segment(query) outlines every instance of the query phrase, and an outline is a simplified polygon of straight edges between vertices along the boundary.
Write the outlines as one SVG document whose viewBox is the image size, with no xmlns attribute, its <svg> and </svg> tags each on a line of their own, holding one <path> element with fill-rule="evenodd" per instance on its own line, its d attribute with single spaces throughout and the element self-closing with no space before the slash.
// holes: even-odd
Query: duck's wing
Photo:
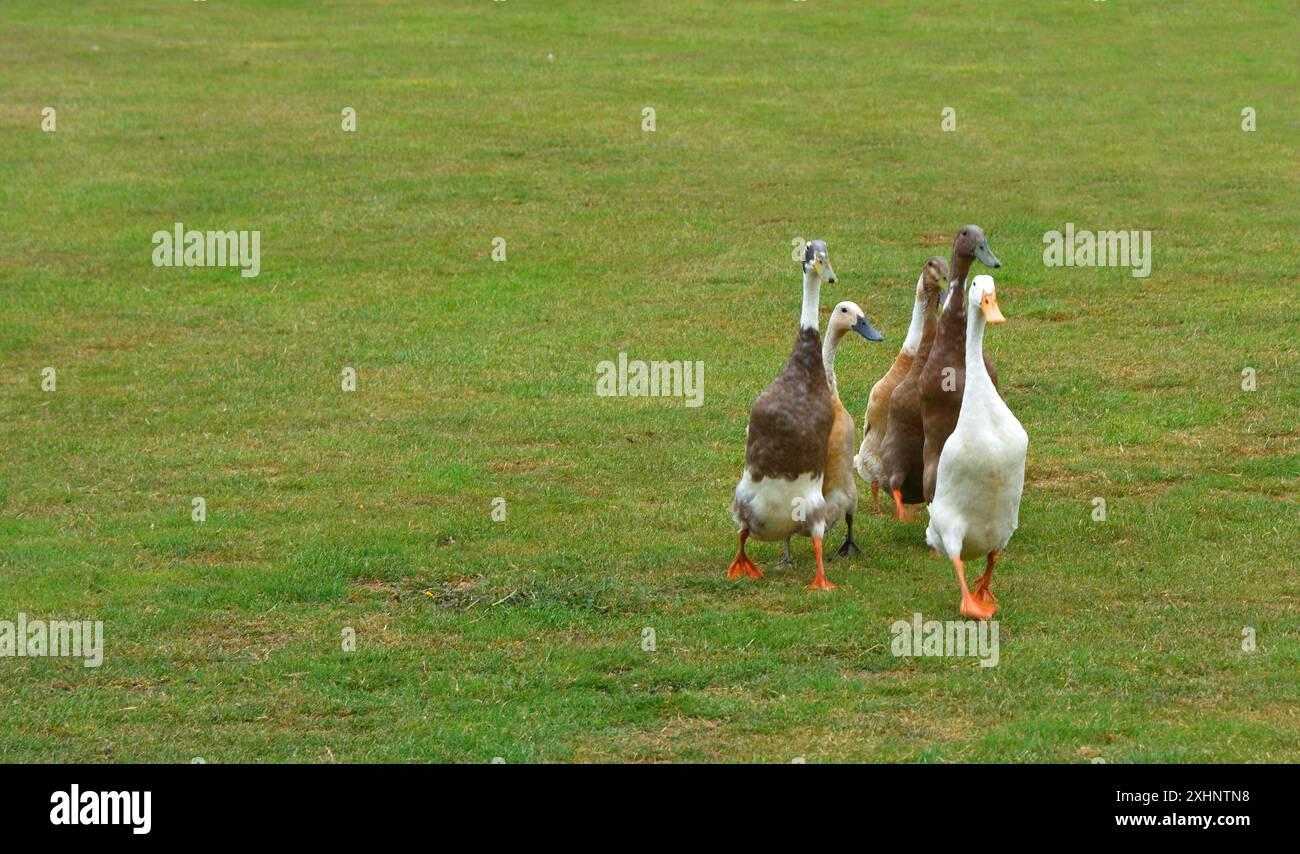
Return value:
<svg viewBox="0 0 1300 854">
<path fill-rule="evenodd" d="M 802 329 L 790 357 L 781 373 L 758 398 L 751 410 L 747 442 L 746 463 L 756 477 L 778 476 L 793 479 L 803 474 L 819 475 L 823 473 L 828 440 L 834 417 L 833 403 L 820 355 L 820 338 L 816 330 Z"/>
</svg>

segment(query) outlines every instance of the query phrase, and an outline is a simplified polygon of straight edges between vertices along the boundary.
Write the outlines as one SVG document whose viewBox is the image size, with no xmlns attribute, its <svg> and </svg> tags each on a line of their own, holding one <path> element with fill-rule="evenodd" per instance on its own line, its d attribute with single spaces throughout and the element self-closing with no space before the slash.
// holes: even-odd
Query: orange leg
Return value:
<svg viewBox="0 0 1300 854">
<path fill-rule="evenodd" d="M 873 514 L 879 515 L 881 512 L 879 504 L 879 481 L 873 480 L 871 484 L 872 494 L 872 510 Z"/>
<path fill-rule="evenodd" d="M 813 543 L 816 562 L 816 575 L 814 581 L 805 589 L 826 590 L 831 590 L 837 586 L 828 581 L 824 573 L 822 554 L 822 538 L 814 538 Z"/>
<path fill-rule="evenodd" d="M 896 507 L 897 520 L 901 522 L 910 522 L 912 517 L 905 509 L 900 489 L 894 489 L 892 493 L 895 501 Z"/>
<path fill-rule="evenodd" d="M 741 530 L 739 534 L 739 546 L 737 554 L 728 571 L 728 578 L 735 578 L 743 575 L 752 578 L 762 577 L 763 573 L 748 557 L 745 551 L 745 543 L 749 535 L 748 530 Z"/>
<path fill-rule="evenodd" d="M 996 610 L 996 605 L 986 604 L 976 600 L 972 595 L 966 583 L 964 565 L 960 557 L 951 558 L 957 574 L 961 593 L 961 599 L 960 612 L 962 616 L 983 620 L 988 620 L 993 616 Z"/>
<path fill-rule="evenodd" d="M 973 595 L 977 602 L 996 608 L 997 599 L 988 588 L 994 571 L 997 556 L 997 552 L 991 552 L 987 557 L 986 571 L 977 582 Z"/>
</svg>

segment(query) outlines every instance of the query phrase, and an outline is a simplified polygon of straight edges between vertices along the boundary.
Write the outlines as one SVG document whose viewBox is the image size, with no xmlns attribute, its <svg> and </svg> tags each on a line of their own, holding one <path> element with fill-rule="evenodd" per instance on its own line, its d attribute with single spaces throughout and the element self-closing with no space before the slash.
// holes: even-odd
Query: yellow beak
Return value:
<svg viewBox="0 0 1300 854">
<path fill-rule="evenodd" d="M 987 322 L 996 324 L 1005 322 L 1005 318 L 1002 313 L 997 303 L 995 293 L 991 292 L 986 292 L 981 299 L 981 309 L 985 317 Z"/>
</svg>

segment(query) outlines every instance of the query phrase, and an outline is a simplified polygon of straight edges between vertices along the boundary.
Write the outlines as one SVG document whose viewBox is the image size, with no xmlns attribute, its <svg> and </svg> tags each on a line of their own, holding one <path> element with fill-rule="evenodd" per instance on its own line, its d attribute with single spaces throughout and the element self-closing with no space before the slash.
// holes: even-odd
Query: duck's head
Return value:
<svg viewBox="0 0 1300 854">
<path fill-rule="evenodd" d="M 870 341 L 878 342 L 883 340 L 884 336 L 873 327 L 862 310 L 856 303 L 849 301 L 844 301 L 834 307 L 828 324 L 827 337 L 836 339 L 850 331 L 855 331 Z"/>
<path fill-rule="evenodd" d="M 950 273 L 950 282 L 964 278 L 972 263 L 976 258 L 990 268 L 1001 268 L 1001 263 L 989 248 L 983 229 L 975 223 L 961 226 L 954 240 L 952 255 L 953 268 Z M 949 289 L 944 287 L 940 301 L 946 306 Z"/>
<path fill-rule="evenodd" d="M 985 274 L 974 277 L 969 288 L 969 311 L 980 310 L 988 323 L 999 324 L 1004 322 L 1005 318 L 1001 312 L 997 302 L 995 285 L 992 276 Z"/>
<path fill-rule="evenodd" d="M 977 259 L 990 268 L 1001 268 L 1001 263 L 989 248 L 984 232 L 980 226 L 972 224 L 967 224 L 960 229 L 954 241 L 953 253 L 954 257 L 964 259 Z"/>
<path fill-rule="evenodd" d="M 821 240 L 809 240 L 805 246 L 803 265 L 805 274 L 815 274 L 828 283 L 834 284 L 837 280 L 830 262 L 826 243 Z"/>
<path fill-rule="evenodd" d="M 919 301 L 925 302 L 928 297 L 937 293 L 942 294 L 946 289 L 949 278 L 949 266 L 946 260 L 939 256 L 932 256 L 925 264 L 916 296 Z"/>
</svg>

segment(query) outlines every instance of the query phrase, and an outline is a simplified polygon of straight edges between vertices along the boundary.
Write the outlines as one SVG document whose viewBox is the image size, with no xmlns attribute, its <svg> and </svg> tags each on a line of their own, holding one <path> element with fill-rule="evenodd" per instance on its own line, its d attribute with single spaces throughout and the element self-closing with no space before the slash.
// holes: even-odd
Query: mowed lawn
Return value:
<svg viewBox="0 0 1300 854">
<path fill-rule="evenodd" d="M 0 618 L 103 620 L 106 658 L 97 670 L 72 659 L 0 658 L 0 761 L 772 761 L 1300 761 L 1300 387 L 1300 305 L 1295 278 L 1300 215 L 1300 28 L 1292 2 L 661 2 L 109 2 L 0 5 Z M 824 238 L 841 282 L 822 291 L 823 318 L 841 298 L 860 303 L 887 341 L 846 340 L 837 365 L 842 397 L 861 427 L 867 395 L 902 343 L 919 268 L 967 221 L 982 224 L 999 258 L 998 297 L 1008 321 L 985 336 L 1006 399 L 1031 436 L 1021 525 L 998 567 L 1000 659 L 894 657 L 889 626 L 898 619 L 957 619 L 952 567 L 924 547 L 923 528 L 859 512 L 861 557 L 828 565 L 838 591 L 813 594 L 811 546 L 797 539 L 795 569 L 776 572 L 779 545 L 750 550 L 767 577 L 742 584 L 724 578 L 736 541 L 728 504 L 742 468 L 747 410 L 789 354 L 801 301 L 793 238 Z M 153 267 L 151 235 L 180 221 L 190 228 L 261 231 L 261 273 Z M 1046 268 L 1042 234 L 1066 226 L 1151 231 L 1155 261 L 1146 280 L 1122 268 Z M 597 364 L 619 356 L 704 362 L 704 400 L 596 397 Z M 193 498 L 206 499 L 207 522 L 191 521 Z M 56 108 L 57 131 L 41 132 L 45 106 Z M 356 109 L 356 132 L 340 129 L 343 108 Z M 956 131 L 941 131 L 943 108 L 956 109 Z"/>
</svg>

